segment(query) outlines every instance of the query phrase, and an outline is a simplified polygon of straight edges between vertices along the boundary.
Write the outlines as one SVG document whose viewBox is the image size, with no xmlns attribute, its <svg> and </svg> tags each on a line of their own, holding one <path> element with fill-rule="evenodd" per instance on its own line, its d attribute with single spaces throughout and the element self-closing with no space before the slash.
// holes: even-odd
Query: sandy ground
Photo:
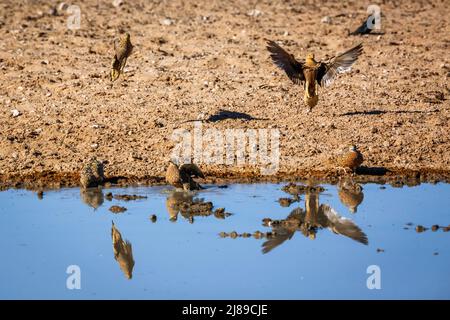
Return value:
<svg viewBox="0 0 450 320">
<path fill-rule="evenodd" d="M 390 169 L 393 174 L 406 173 L 415 177 L 431 175 L 436 179 L 450 176 L 450 73 L 450 8 L 447 1 L 389 1 L 379 3 L 382 14 L 381 35 L 347 36 L 366 18 L 367 1 L 353 1 L 349 3 L 312 1 L 125 1 L 117 8 L 112 1 L 95 0 L 77 1 L 81 11 L 81 29 L 74 31 L 67 29 L 68 12 L 50 13 L 59 3 L 54 1 L 1 0 L 0 5 L 0 119 L 0 179 L 3 185 L 42 181 L 47 184 L 56 179 L 63 185 L 77 184 L 78 174 L 85 160 L 94 155 L 107 162 L 105 172 L 112 180 L 121 177 L 139 181 L 162 181 L 169 157 L 175 144 L 171 137 L 174 130 L 181 128 L 193 131 L 193 123 L 186 120 L 204 119 L 203 129 L 278 129 L 280 133 L 280 169 L 267 179 L 302 177 L 315 174 L 328 176 L 334 171 L 328 160 L 352 143 L 358 145 L 364 155 L 366 167 Z M 321 90 L 318 106 L 309 114 L 303 106 L 303 87 L 293 85 L 286 76 L 273 65 L 265 48 L 265 38 L 276 40 L 299 59 L 313 51 L 318 59 L 334 55 L 362 41 L 365 50 L 351 72 L 340 76 L 331 87 Z M 113 52 L 113 41 L 123 30 L 130 33 L 134 49 L 123 75 L 112 85 L 108 78 Z M 259 166 L 211 165 L 199 164 L 210 179 L 231 177 L 253 179 L 260 178 Z M 14 109 L 21 113 L 18 117 L 11 116 Z M 326 15 L 330 17 L 329 23 L 321 22 Z"/>
</svg>

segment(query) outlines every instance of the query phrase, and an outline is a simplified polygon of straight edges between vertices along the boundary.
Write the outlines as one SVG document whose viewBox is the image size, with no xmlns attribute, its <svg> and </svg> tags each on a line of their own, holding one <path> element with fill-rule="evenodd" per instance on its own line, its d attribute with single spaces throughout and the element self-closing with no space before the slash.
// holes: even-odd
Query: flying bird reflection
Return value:
<svg viewBox="0 0 450 320">
<path fill-rule="evenodd" d="M 293 237 L 296 231 L 311 239 L 315 239 L 318 231 L 325 228 L 331 230 L 333 233 L 345 236 L 363 244 L 368 245 L 368 240 L 366 234 L 350 219 L 340 216 L 333 208 L 326 204 L 319 204 L 319 193 L 308 191 L 305 195 L 305 209 L 301 208 L 297 208 L 292 211 L 286 219 L 280 220 L 266 220 L 266 225 L 272 227 L 272 237 L 263 243 L 263 253 L 267 253 Z"/>
</svg>

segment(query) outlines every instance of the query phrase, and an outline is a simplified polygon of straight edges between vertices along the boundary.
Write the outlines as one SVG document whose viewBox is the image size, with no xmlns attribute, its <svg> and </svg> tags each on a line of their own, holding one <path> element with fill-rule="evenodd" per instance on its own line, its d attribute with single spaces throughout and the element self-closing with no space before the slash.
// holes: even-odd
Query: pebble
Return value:
<svg viewBox="0 0 450 320">
<path fill-rule="evenodd" d="M 281 206 L 284 207 L 288 207 L 292 204 L 293 200 L 289 198 L 280 198 L 278 201 Z"/>
<path fill-rule="evenodd" d="M 257 231 L 253 233 L 253 237 L 256 239 L 258 239 L 262 238 L 263 234 L 259 231 Z"/>
<path fill-rule="evenodd" d="M 169 18 L 164 18 L 166 19 L 162 19 L 158 22 L 162 25 L 167 26 L 173 25 L 175 22 L 174 20 Z"/>
<path fill-rule="evenodd" d="M 13 118 L 17 117 L 21 115 L 21 112 L 19 110 L 15 109 L 14 109 L 10 111 L 12 112 L 11 113 Z"/>
<path fill-rule="evenodd" d="M 220 232 L 219 235 L 221 238 L 224 238 L 229 236 L 228 233 L 224 232 Z"/>
<path fill-rule="evenodd" d="M 416 232 L 420 233 L 426 231 L 426 228 L 420 225 L 417 225 L 416 228 Z"/>
<path fill-rule="evenodd" d="M 259 10 L 257 9 L 253 9 L 249 11 L 248 10 L 247 15 L 253 17 L 257 17 L 261 15 L 263 13 Z"/>
<path fill-rule="evenodd" d="M 151 222 L 155 223 L 157 220 L 157 216 L 153 214 L 150 216 L 150 218 Z"/>
<path fill-rule="evenodd" d="M 431 229 L 433 231 L 437 231 L 439 229 L 439 225 L 433 225 Z"/>
<path fill-rule="evenodd" d="M 323 23 L 330 24 L 331 22 L 331 17 L 327 16 L 326 16 L 322 18 L 321 21 Z"/>
<path fill-rule="evenodd" d="M 124 207 L 114 205 L 109 208 L 110 211 L 116 214 L 119 213 L 125 212 L 127 209 Z"/>
<path fill-rule="evenodd" d="M 123 5 L 123 0 L 113 0 L 113 6 L 115 7 L 119 7 L 122 3 Z"/>
</svg>

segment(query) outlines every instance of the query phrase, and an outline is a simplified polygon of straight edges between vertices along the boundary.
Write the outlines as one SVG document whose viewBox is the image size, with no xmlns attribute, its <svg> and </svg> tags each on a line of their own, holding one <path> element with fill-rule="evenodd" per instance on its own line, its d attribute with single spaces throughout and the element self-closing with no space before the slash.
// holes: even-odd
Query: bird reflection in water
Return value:
<svg viewBox="0 0 450 320">
<path fill-rule="evenodd" d="M 325 204 L 319 204 L 319 192 L 314 190 L 312 191 L 306 191 L 305 198 L 305 209 L 301 208 L 297 208 L 292 211 L 286 219 L 278 220 L 264 219 L 264 225 L 272 227 L 272 237 L 263 243 L 263 253 L 267 253 L 293 237 L 294 233 L 297 231 L 301 232 L 304 236 L 315 240 L 318 230 L 326 228 L 337 234 L 345 236 L 363 244 L 368 245 L 368 240 L 366 234 L 351 220 L 340 216 L 333 208 Z"/>
<path fill-rule="evenodd" d="M 358 207 L 362 202 L 364 198 L 363 190 L 362 186 L 354 182 L 352 178 L 348 178 L 341 180 L 338 184 L 338 195 L 341 202 L 348 208 L 351 213 L 356 213 Z"/>
<path fill-rule="evenodd" d="M 104 197 L 102 189 L 96 188 L 91 188 L 85 189 L 81 188 L 80 191 L 81 200 L 86 204 L 91 207 L 95 209 L 99 208 L 103 203 L 104 201 Z"/>
<path fill-rule="evenodd" d="M 112 221 L 111 237 L 112 237 L 114 257 L 127 279 L 132 279 L 132 274 L 133 268 L 135 264 L 133 257 L 132 251 L 132 247 L 131 243 L 127 240 L 124 241 L 120 232 Z"/>
</svg>

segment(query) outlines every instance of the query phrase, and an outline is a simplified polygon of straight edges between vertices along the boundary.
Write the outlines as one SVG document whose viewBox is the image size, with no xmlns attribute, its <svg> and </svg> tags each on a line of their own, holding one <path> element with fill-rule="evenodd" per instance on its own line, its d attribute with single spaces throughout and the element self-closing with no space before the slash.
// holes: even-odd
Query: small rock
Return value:
<svg viewBox="0 0 450 320">
<path fill-rule="evenodd" d="M 229 236 L 228 233 L 222 232 L 220 232 L 219 235 L 221 238 L 224 238 Z"/>
<path fill-rule="evenodd" d="M 278 201 L 281 206 L 284 207 L 289 207 L 292 203 L 293 201 L 294 203 L 293 199 L 287 198 L 280 198 Z"/>
<path fill-rule="evenodd" d="M 253 233 L 253 237 L 256 239 L 258 239 L 262 238 L 263 234 L 259 231 L 257 231 Z"/>
<path fill-rule="evenodd" d="M 438 230 L 439 229 L 439 225 L 433 225 L 431 228 L 432 231 L 434 232 Z"/>
<path fill-rule="evenodd" d="M 218 188 L 223 189 L 229 188 L 228 187 L 228 185 L 219 185 Z"/>
<path fill-rule="evenodd" d="M 377 253 L 384 252 L 385 252 L 385 250 L 380 248 L 377 248 Z"/>
<path fill-rule="evenodd" d="M 322 18 L 321 21 L 323 23 L 330 24 L 331 22 L 331 17 L 327 16 L 326 16 Z"/>
<path fill-rule="evenodd" d="M 134 200 L 145 199 L 148 197 L 146 196 L 133 195 L 121 194 L 123 195 L 117 194 L 119 195 L 114 195 L 114 199 L 118 200 L 129 201 Z"/>
<path fill-rule="evenodd" d="M 109 210 L 114 213 L 116 214 L 124 212 L 127 210 L 125 207 L 117 206 L 115 205 L 111 207 L 110 206 Z"/>
<path fill-rule="evenodd" d="M 238 236 L 237 232 L 234 231 L 230 233 L 230 237 L 234 239 L 238 237 Z"/>
<path fill-rule="evenodd" d="M 11 109 L 11 114 L 13 118 L 17 117 L 21 115 L 21 112 L 19 110 L 15 109 L 13 109 L 12 111 Z"/>
<path fill-rule="evenodd" d="M 113 6 L 115 7 L 119 7 L 122 3 L 123 5 L 123 0 L 113 0 Z"/>
<path fill-rule="evenodd" d="M 153 224 L 154 223 L 157 221 L 157 216 L 153 214 L 150 216 L 150 219 Z"/>
<path fill-rule="evenodd" d="M 261 15 L 263 13 L 259 10 L 257 9 L 253 9 L 249 11 L 248 10 L 247 15 L 253 17 L 257 17 Z"/>
<path fill-rule="evenodd" d="M 428 230 L 424 227 L 420 225 L 417 225 L 416 228 L 416 232 L 420 233 L 425 231 Z"/>
<path fill-rule="evenodd" d="M 173 25 L 175 22 L 174 20 L 169 18 L 164 18 L 166 19 L 162 19 L 158 22 L 162 25 L 167 26 Z"/>
<path fill-rule="evenodd" d="M 113 194 L 110 192 L 108 192 L 105 196 L 105 197 L 108 201 L 112 201 L 113 197 Z"/>
<path fill-rule="evenodd" d="M 252 235 L 250 233 L 246 233 L 246 232 L 241 235 L 243 238 L 248 238 Z"/>
<path fill-rule="evenodd" d="M 42 192 L 44 191 L 40 190 L 37 192 L 37 196 L 39 200 L 42 200 L 43 198 L 44 193 Z"/>
</svg>

